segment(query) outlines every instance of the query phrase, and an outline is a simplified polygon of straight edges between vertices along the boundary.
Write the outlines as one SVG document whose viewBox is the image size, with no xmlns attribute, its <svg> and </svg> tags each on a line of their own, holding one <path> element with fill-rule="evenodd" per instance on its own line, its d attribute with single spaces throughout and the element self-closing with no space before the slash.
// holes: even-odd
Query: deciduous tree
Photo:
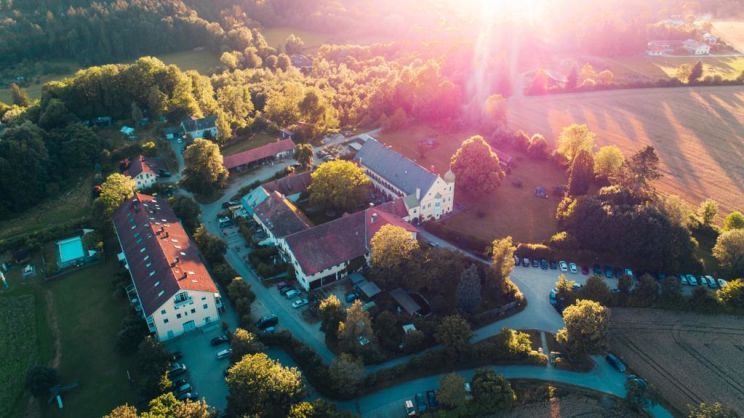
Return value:
<svg viewBox="0 0 744 418">
<path fill-rule="evenodd" d="M 726 285 L 717 291 L 717 296 L 723 305 L 736 310 L 744 309 L 744 279 L 729 280 Z"/>
<path fill-rule="evenodd" d="M 207 231 L 206 227 L 200 224 L 194 232 L 193 237 L 195 242 L 206 259 L 211 262 L 219 261 L 221 257 L 225 254 L 227 247 L 225 242 Z"/>
<path fill-rule="evenodd" d="M 467 346 L 472 333 L 470 325 L 465 319 L 460 316 L 455 314 L 446 317 L 442 319 L 436 330 L 435 337 L 436 341 L 455 353 L 460 354 Z"/>
<path fill-rule="evenodd" d="M 510 382 L 501 375 L 496 374 L 492 369 L 480 369 L 475 372 L 472 383 L 473 403 L 475 408 L 482 414 L 490 414 L 507 409 L 512 407 L 517 398 L 515 393 L 510 384 Z"/>
<path fill-rule="evenodd" d="M 688 77 L 686 81 L 689 84 L 694 84 L 700 80 L 703 76 L 704 70 L 702 61 L 698 61 L 692 68 Z"/>
<path fill-rule="evenodd" d="M 374 342 L 374 331 L 369 313 L 362 309 L 362 301 L 356 300 L 346 311 L 345 319 L 338 324 L 338 337 L 340 342 L 346 351 L 354 352 L 358 352 L 362 346 L 360 341 L 360 337 L 366 338 L 369 343 Z"/>
<path fill-rule="evenodd" d="M 724 221 L 723 227 L 724 231 L 729 231 L 739 229 L 744 229 L 744 214 L 738 211 L 734 211 L 728 214 Z"/>
<path fill-rule="evenodd" d="M 239 361 L 246 355 L 251 354 L 255 354 L 264 350 L 265 349 L 264 345 L 260 342 L 254 334 L 242 328 L 237 328 L 231 337 L 230 344 L 232 350 L 231 357 L 232 361 L 235 362 Z"/>
<path fill-rule="evenodd" d="M 192 401 L 188 400 L 182 401 L 178 400 L 172 392 L 168 392 L 153 399 L 148 403 L 149 407 L 149 411 L 140 415 L 141 418 L 212 418 L 216 416 L 216 411 L 210 407 L 203 401 Z"/>
<path fill-rule="evenodd" d="M 96 204 L 100 207 L 103 215 L 106 219 L 110 219 L 112 214 L 121 204 L 134 195 L 135 189 L 135 182 L 131 177 L 118 173 L 114 173 L 109 175 L 101 186 L 101 190 L 99 196 L 96 200 Z"/>
<path fill-rule="evenodd" d="M 204 194 L 210 193 L 215 189 L 224 187 L 229 175 L 223 164 L 223 158 L 218 145 L 211 141 L 204 139 L 196 139 L 192 144 L 188 146 L 184 152 L 184 163 L 185 163 L 183 184 L 188 189 L 194 192 Z"/>
<path fill-rule="evenodd" d="M 595 146 L 595 139 L 596 135 L 585 125 L 573 124 L 563 128 L 558 140 L 556 151 L 559 155 L 563 156 L 570 166 L 573 162 L 574 158 L 579 154 L 579 151 L 584 150 L 591 154 Z"/>
<path fill-rule="evenodd" d="M 597 276 L 591 276 L 580 290 L 578 296 L 582 299 L 592 300 L 606 306 L 611 300 L 612 295 L 608 286 L 602 278 Z"/>
<path fill-rule="evenodd" d="M 251 415 L 272 418 L 285 418 L 289 412 L 291 405 L 301 399 L 304 388 L 300 372 L 295 368 L 288 368 L 273 360 L 263 353 L 244 356 L 239 362 L 230 367 L 226 380 L 228 388 L 228 400 L 227 411 L 232 416 L 240 416 Z"/>
<path fill-rule="evenodd" d="M 321 330 L 335 339 L 337 336 L 339 323 L 343 320 L 345 314 L 341 302 L 336 295 L 331 294 L 319 302 L 319 310 L 321 317 Z"/>
<path fill-rule="evenodd" d="M 629 160 L 626 160 L 619 178 L 619 184 L 631 192 L 634 196 L 647 197 L 651 196 L 655 191 L 651 183 L 653 181 L 663 177 L 659 170 L 659 159 L 653 146 L 647 146 L 633 155 Z"/>
<path fill-rule="evenodd" d="M 475 265 L 471 265 L 468 269 L 464 270 L 459 281 L 456 292 L 458 308 L 464 312 L 470 314 L 474 313 L 480 305 L 481 301 L 481 280 L 479 272 Z"/>
<path fill-rule="evenodd" d="M 10 86 L 12 101 L 13 104 L 23 107 L 28 107 L 32 104 L 32 100 L 28 96 L 27 92 L 14 82 L 10 83 Z"/>
<path fill-rule="evenodd" d="M 493 241 L 491 249 L 491 267 L 498 278 L 503 279 L 508 278 L 514 268 L 515 264 L 514 256 L 516 249 L 511 236 L 506 236 L 508 237 Z"/>
<path fill-rule="evenodd" d="M 437 394 L 437 398 L 440 403 L 446 407 L 451 408 L 456 408 L 464 406 L 467 401 L 467 394 L 464 387 L 465 381 L 461 376 L 455 373 L 451 373 L 446 375 L 441 379 L 439 392 Z"/>
<path fill-rule="evenodd" d="M 594 172 L 596 177 L 610 181 L 616 178 L 620 172 L 624 162 L 624 157 L 619 147 L 612 145 L 600 147 L 594 158 Z"/>
<path fill-rule="evenodd" d="M 575 196 L 583 195 L 587 193 L 594 179 L 594 162 L 591 154 L 587 151 L 582 149 L 578 152 L 571 165 L 569 175 L 569 181 L 568 186 L 570 195 Z"/>
<path fill-rule="evenodd" d="M 301 169 L 306 169 L 310 168 L 313 164 L 313 148 L 311 144 L 296 144 L 294 152 L 294 158 L 300 165 Z"/>
<path fill-rule="evenodd" d="M 696 405 L 687 405 L 690 411 L 687 417 L 690 418 L 738 418 L 739 414 L 734 410 L 722 405 L 720 402 L 708 403 L 703 403 Z"/>
<path fill-rule="evenodd" d="M 337 160 L 321 164 L 311 175 L 312 180 L 308 190 L 310 197 L 311 204 L 327 209 L 331 209 L 343 211 L 351 211 L 358 208 L 365 202 L 371 183 L 360 167 L 351 161 Z"/>
<path fill-rule="evenodd" d="M 410 232 L 401 227 L 389 224 L 381 227 L 373 236 L 370 244 L 371 250 L 371 262 L 373 267 L 393 272 L 399 273 L 399 268 L 403 263 L 411 258 L 413 253 L 419 250 L 419 244 Z"/>
<path fill-rule="evenodd" d="M 713 249 L 713 255 L 719 263 L 720 267 L 726 271 L 731 277 L 744 277 L 744 229 L 735 229 L 720 234 Z"/>
<path fill-rule="evenodd" d="M 457 180 L 457 186 L 468 193 L 481 196 L 492 192 L 498 188 L 505 174 L 501 168 L 497 154 L 491 148 L 481 136 L 473 136 L 463 142 L 461 146 L 451 158 L 451 169 L 455 173 Z"/>
<path fill-rule="evenodd" d="M 359 359 L 348 353 L 342 353 L 334 359 L 329 368 L 329 375 L 332 385 L 338 393 L 348 396 L 352 396 L 356 394 L 364 380 L 365 374 L 365 370 L 363 362 Z"/>
<path fill-rule="evenodd" d="M 713 225 L 713 224 L 718 213 L 718 204 L 715 200 L 711 199 L 706 199 L 705 201 L 701 202 L 697 210 L 697 214 L 703 224 L 707 226 Z M 743 226 L 744 228 L 744 221 Z"/>
<path fill-rule="evenodd" d="M 578 300 L 575 304 L 567 307 L 563 312 L 563 318 L 566 325 L 556 335 L 557 341 L 565 346 L 570 356 L 577 356 L 583 353 L 592 354 L 602 354 L 608 349 L 608 341 L 607 336 L 609 321 L 609 311 L 603 306 L 596 302 L 587 300 Z"/>
</svg>

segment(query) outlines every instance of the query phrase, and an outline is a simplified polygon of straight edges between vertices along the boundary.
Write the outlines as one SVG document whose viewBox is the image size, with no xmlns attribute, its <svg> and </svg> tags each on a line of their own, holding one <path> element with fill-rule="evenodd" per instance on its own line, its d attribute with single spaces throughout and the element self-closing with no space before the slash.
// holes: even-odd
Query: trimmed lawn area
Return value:
<svg viewBox="0 0 744 418">
<path fill-rule="evenodd" d="M 139 397 L 135 388 L 127 380 L 127 370 L 133 370 L 134 358 L 120 356 L 115 349 L 116 336 L 122 320 L 129 309 L 125 299 L 113 293 L 112 278 L 119 267 L 113 259 L 62 277 L 51 282 L 47 286 L 53 296 L 52 308 L 59 331 L 61 358 L 59 370 L 62 380 L 66 382 L 79 382 L 80 386 L 65 396 L 65 409 L 47 408 L 45 416 L 54 417 L 86 417 L 101 416 L 109 412 L 115 407 L 126 402 L 135 403 Z"/>
<path fill-rule="evenodd" d="M 511 235 L 516 242 L 541 242 L 551 237 L 557 230 L 555 219 L 555 211 L 559 202 L 558 198 L 540 199 L 534 196 L 535 187 L 543 185 L 549 193 L 555 186 L 567 183 L 565 171 L 561 168 L 548 161 L 534 161 L 521 154 L 509 151 L 515 158 L 512 174 L 506 176 L 498 190 L 492 194 L 475 200 L 461 194 L 456 195 L 456 206 L 462 207 L 439 224 L 457 232 L 487 241 Z M 442 174 L 449 168 L 450 157 L 454 154 L 464 140 L 477 133 L 467 132 L 441 133 L 428 126 L 415 125 L 398 131 L 379 135 L 381 140 L 425 167 L 434 167 L 435 171 Z M 438 142 L 438 146 L 421 156 L 417 148 L 418 139 L 435 138 Z M 520 180 L 523 187 L 516 187 L 511 183 Z"/>
<path fill-rule="evenodd" d="M 23 87 L 32 99 L 37 99 L 41 97 L 41 91 L 44 84 L 49 81 L 58 80 L 73 74 L 80 68 L 77 63 L 70 61 L 49 61 L 45 62 L 38 62 L 34 64 L 38 68 L 48 64 L 55 66 L 66 66 L 69 72 L 61 74 L 42 74 L 36 77 L 30 78 L 27 80 L 31 81 L 28 86 Z M 0 101 L 7 103 L 12 103 L 12 97 L 8 86 L 10 82 L 2 83 L 2 88 L 0 88 Z"/>
<path fill-rule="evenodd" d="M 700 60 L 704 66 L 704 77 L 719 75 L 725 79 L 736 79 L 744 70 L 744 57 L 720 57 L 712 56 L 690 57 L 661 57 L 633 56 L 614 59 L 593 57 L 588 62 L 599 62 L 612 71 L 619 82 L 648 79 L 653 80 L 675 77 L 677 69 L 682 64 L 693 66 Z"/>
<path fill-rule="evenodd" d="M 262 29 L 262 33 L 269 46 L 283 50 L 286 43 L 286 39 L 290 34 L 294 34 L 303 40 L 306 48 L 313 49 L 318 47 L 325 43 L 328 43 L 330 39 L 330 35 L 326 34 L 287 26 L 288 27 L 274 27 Z"/>
<path fill-rule="evenodd" d="M 59 196 L 36 206 L 17 217 L 0 222 L 0 239 L 6 239 L 18 235 L 31 233 L 48 228 L 57 224 L 69 223 L 84 219 L 90 214 L 93 200 L 91 192 L 93 183 L 92 177 L 88 177 L 79 180 L 72 188 Z"/>
<path fill-rule="evenodd" d="M 262 146 L 277 140 L 276 135 L 272 135 L 265 132 L 260 132 L 248 137 L 240 138 L 230 141 L 222 150 L 222 155 L 231 155 L 248 150 Z"/>
<path fill-rule="evenodd" d="M 712 33 L 721 38 L 730 45 L 740 51 L 744 51 L 744 20 L 715 20 L 713 23 L 714 28 Z"/>
</svg>

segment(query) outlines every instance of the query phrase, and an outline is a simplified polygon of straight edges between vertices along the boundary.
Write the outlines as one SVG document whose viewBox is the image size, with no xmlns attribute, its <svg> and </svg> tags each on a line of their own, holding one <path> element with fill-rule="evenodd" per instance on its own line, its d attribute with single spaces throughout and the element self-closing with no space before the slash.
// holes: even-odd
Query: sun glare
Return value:
<svg viewBox="0 0 744 418">
<path fill-rule="evenodd" d="M 468 9 L 482 18 L 487 16 L 492 17 L 496 20 L 502 19 L 532 24 L 539 23 L 544 17 L 546 0 L 467 0 L 465 4 Z"/>
</svg>

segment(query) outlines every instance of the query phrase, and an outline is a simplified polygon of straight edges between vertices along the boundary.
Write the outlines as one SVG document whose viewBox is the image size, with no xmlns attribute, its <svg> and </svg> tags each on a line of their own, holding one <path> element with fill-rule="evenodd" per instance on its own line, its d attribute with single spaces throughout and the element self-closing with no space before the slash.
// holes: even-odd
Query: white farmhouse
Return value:
<svg viewBox="0 0 744 418">
<path fill-rule="evenodd" d="M 190 239 L 166 200 L 137 193 L 134 197 L 126 201 L 114 212 L 113 219 L 114 230 L 122 250 L 119 259 L 123 261 L 130 274 L 136 293 L 136 300 L 151 332 L 163 341 L 218 321 L 222 310 L 222 300 L 215 284 L 201 260 L 196 246 Z"/>
<path fill-rule="evenodd" d="M 450 170 L 442 177 L 435 173 L 428 170 L 389 147 L 370 137 L 366 141 L 355 157 L 355 161 L 361 165 L 377 190 L 386 194 L 391 199 L 402 198 L 408 214 L 404 219 L 411 222 L 417 222 L 440 218 L 444 215 L 452 212 L 454 206 L 455 174 Z"/>
<path fill-rule="evenodd" d="M 151 187 L 157 182 L 157 174 L 153 164 L 144 157 L 140 155 L 132 160 L 126 172 L 126 174 L 134 180 L 136 190 L 143 190 Z"/>
</svg>

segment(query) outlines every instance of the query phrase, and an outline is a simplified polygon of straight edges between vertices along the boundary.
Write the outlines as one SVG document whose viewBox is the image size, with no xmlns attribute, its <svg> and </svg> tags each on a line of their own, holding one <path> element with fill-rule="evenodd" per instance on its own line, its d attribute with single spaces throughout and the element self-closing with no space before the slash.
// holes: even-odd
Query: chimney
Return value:
<svg viewBox="0 0 744 418">
<path fill-rule="evenodd" d="M 375 224 L 375 222 L 377 218 L 378 214 L 376 213 L 372 213 L 370 222 L 371 224 Z"/>
<path fill-rule="evenodd" d="M 421 192 L 420 188 L 417 187 L 416 190 L 416 199 L 419 200 L 421 199 L 421 195 L 420 197 Z"/>
<path fill-rule="evenodd" d="M 171 267 L 175 267 L 179 262 L 179 258 L 177 255 L 171 263 Z"/>
</svg>

